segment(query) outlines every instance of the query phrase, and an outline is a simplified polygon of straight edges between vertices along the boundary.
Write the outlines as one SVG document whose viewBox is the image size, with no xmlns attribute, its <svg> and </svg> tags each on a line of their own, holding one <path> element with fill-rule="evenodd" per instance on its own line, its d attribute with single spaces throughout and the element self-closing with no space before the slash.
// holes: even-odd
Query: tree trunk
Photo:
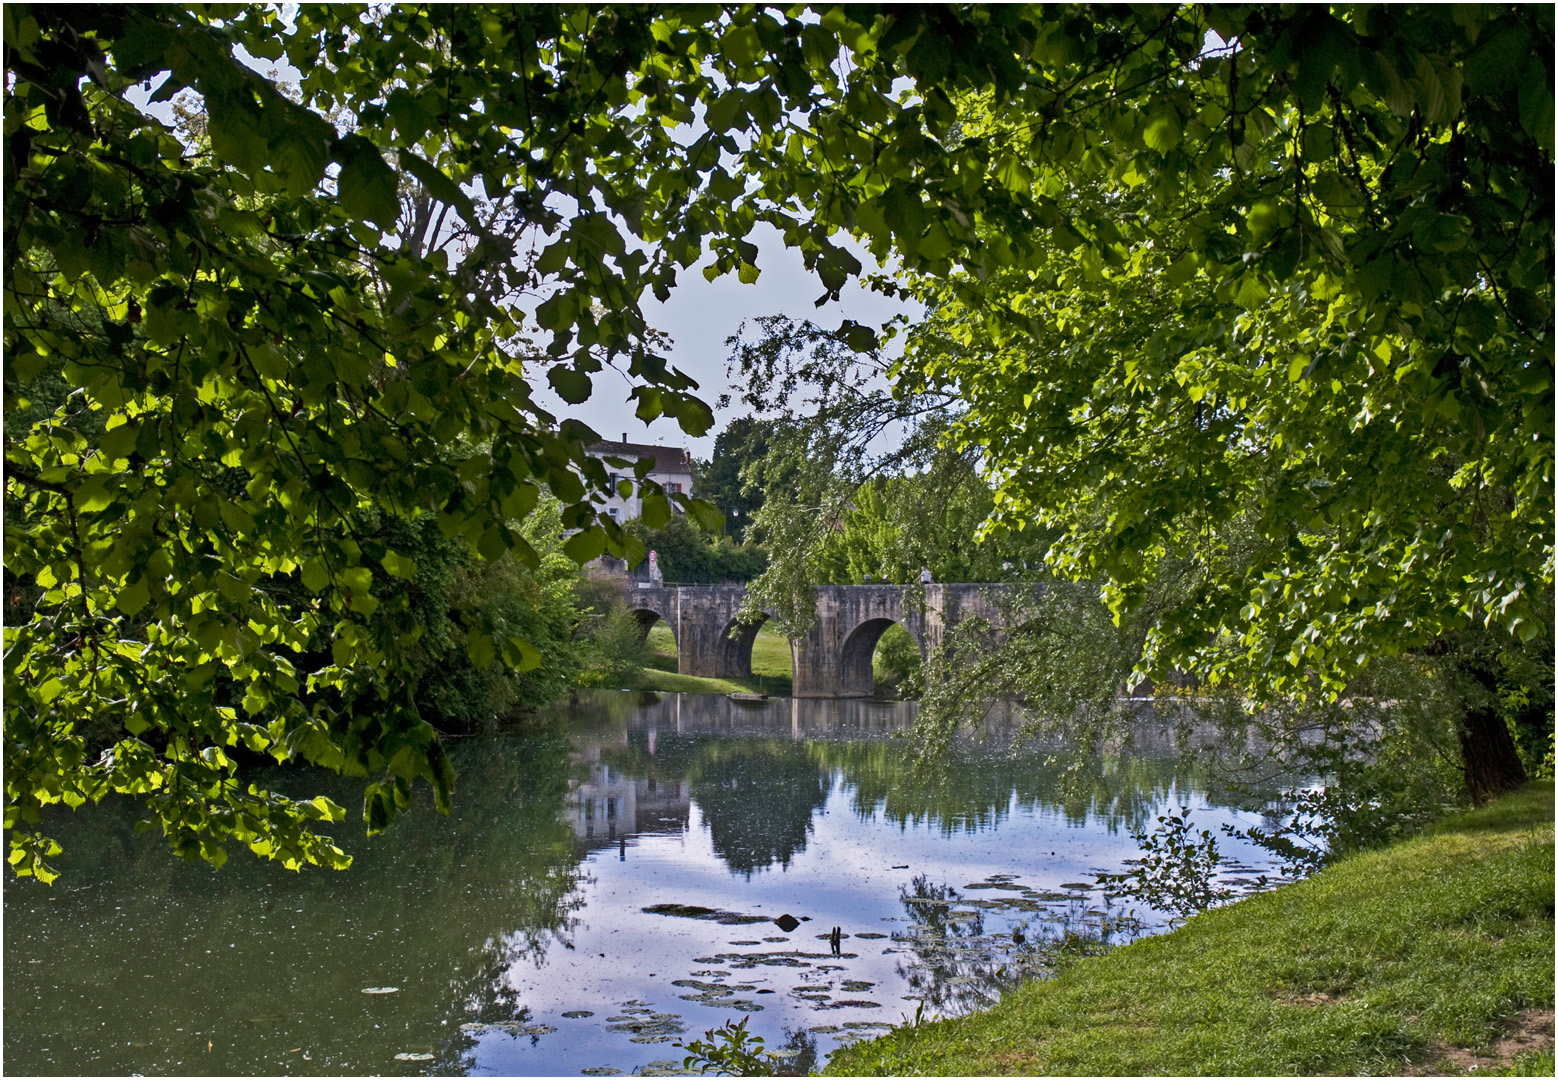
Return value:
<svg viewBox="0 0 1558 1080">
<path fill-rule="evenodd" d="M 1482 805 L 1526 783 L 1528 779 L 1505 720 L 1497 711 L 1497 674 L 1492 663 L 1481 657 L 1468 656 L 1459 664 L 1464 674 L 1476 682 L 1485 692 L 1479 701 L 1471 702 L 1458 730 L 1465 781 L 1473 804 Z"/>
</svg>

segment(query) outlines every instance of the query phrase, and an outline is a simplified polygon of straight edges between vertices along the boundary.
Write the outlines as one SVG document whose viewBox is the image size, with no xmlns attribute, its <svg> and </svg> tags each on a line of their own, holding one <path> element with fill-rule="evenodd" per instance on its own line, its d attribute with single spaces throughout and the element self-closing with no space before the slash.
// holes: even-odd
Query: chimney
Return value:
<svg viewBox="0 0 1558 1080">
<path fill-rule="evenodd" d="M 622 441 L 625 445 L 628 441 L 628 436 L 627 432 L 622 432 Z"/>
</svg>

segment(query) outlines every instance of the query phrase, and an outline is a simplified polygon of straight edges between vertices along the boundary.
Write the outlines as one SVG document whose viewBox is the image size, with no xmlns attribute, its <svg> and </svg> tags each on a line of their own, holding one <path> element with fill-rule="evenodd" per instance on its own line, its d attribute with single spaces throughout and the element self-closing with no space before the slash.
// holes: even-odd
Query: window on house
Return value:
<svg viewBox="0 0 1558 1080">
<path fill-rule="evenodd" d="M 612 520 L 620 522 L 621 518 L 621 509 L 616 507 L 608 508 L 608 514 Z"/>
<path fill-rule="evenodd" d="M 682 489 L 682 485 L 679 483 L 668 483 L 663 486 L 668 493 L 681 493 Z"/>
</svg>

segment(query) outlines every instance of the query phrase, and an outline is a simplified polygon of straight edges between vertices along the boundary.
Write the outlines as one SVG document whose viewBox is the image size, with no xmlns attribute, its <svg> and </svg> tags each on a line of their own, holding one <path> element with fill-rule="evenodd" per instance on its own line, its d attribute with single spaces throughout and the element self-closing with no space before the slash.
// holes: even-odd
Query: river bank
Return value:
<svg viewBox="0 0 1558 1080">
<path fill-rule="evenodd" d="M 788 640 L 770 623 L 760 629 L 753 643 L 751 666 L 752 674 L 744 677 L 726 678 L 708 678 L 678 673 L 677 646 L 669 628 L 662 621 L 651 629 L 645 641 L 645 665 L 639 669 L 637 688 L 663 693 L 724 694 L 735 692 L 758 693 L 776 697 L 790 697 L 792 685 L 792 661 Z"/>
<path fill-rule="evenodd" d="M 833 1054 L 828 1073 L 845 1075 L 1420 1074 L 1512 1072 L 1519 1075 L 1553 1075 L 1554 790 L 1546 780 L 1479 810 L 1452 816 L 1408 842 L 1347 858 L 1310 879 L 1198 916 L 1176 931 L 1084 960 L 1051 980 L 1029 983 L 985 1012 L 896 1031 Z"/>
</svg>

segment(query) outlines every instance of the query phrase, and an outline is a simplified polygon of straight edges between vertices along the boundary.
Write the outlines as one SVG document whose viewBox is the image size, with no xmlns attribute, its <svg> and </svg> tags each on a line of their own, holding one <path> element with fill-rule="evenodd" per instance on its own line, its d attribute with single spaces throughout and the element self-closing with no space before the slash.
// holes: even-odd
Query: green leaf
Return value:
<svg viewBox="0 0 1558 1080">
<path fill-rule="evenodd" d="M 1143 131 L 1143 137 L 1148 147 L 1160 153 L 1166 154 L 1179 145 L 1183 132 L 1183 124 L 1177 109 L 1169 102 L 1159 102 L 1148 113 Z"/>
<path fill-rule="evenodd" d="M 416 573 L 416 564 L 414 560 L 393 551 L 386 551 L 381 561 L 386 571 L 393 576 L 408 580 L 414 578 Z"/>
<path fill-rule="evenodd" d="M 353 217 L 374 222 L 384 229 L 393 228 L 399 215 L 399 200 L 395 173 L 384 161 L 379 149 L 364 137 L 354 134 L 343 137 L 332 148 L 331 157 L 341 164 L 338 182 L 338 199 L 342 208 Z"/>
<path fill-rule="evenodd" d="M 536 506 L 540 493 L 539 489 L 534 483 L 520 482 L 514 488 L 502 501 L 502 511 L 506 517 L 512 520 L 520 520 L 528 517 Z"/>
<path fill-rule="evenodd" d="M 539 667 L 543 658 L 541 652 L 525 639 L 518 637 L 509 637 L 503 642 L 503 660 L 511 667 L 520 671 L 530 671 Z"/>
<path fill-rule="evenodd" d="M 563 365 L 558 365 L 551 368 L 548 373 L 548 380 L 560 397 L 569 404 L 581 404 L 591 396 L 592 388 L 590 377 L 584 373 Z"/>
<path fill-rule="evenodd" d="M 457 183 L 431 163 L 414 153 L 402 150 L 399 155 L 400 164 L 435 198 L 454 207 L 466 222 L 473 224 L 477 221 L 476 212 L 470 198 Z"/>
<path fill-rule="evenodd" d="M 696 437 L 706 434 L 714 425 L 714 417 L 711 409 L 702 400 L 684 395 L 677 404 L 675 414 L 679 427 L 687 434 Z"/>
<path fill-rule="evenodd" d="M 303 583 L 309 591 L 317 594 L 325 591 L 331 582 L 331 577 L 328 567 L 323 559 L 316 556 L 307 559 L 303 564 L 301 574 Z"/>
<path fill-rule="evenodd" d="M 477 629 L 469 632 L 467 636 L 467 654 L 472 666 L 479 670 L 488 667 L 496 658 L 497 654 L 492 637 L 484 631 Z"/>
<path fill-rule="evenodd" d="M 491 562 L 501 558 L 509 550 L 511 543 L 511 537 L 507 527 L 496 524 L 484 532 L 478 542 L 478 552 L 484 560 Z"/>
<path fill-rule="evenodd" d="M 701 499 L 691 499 L 686 502 L 686 511 L 700 529 L 715 535 L 722 533 L 725 520 L 724 515 L 713 504 Z"/>
<path fill-rule="evenodd" d="M 563 545 L 564 554 L 578 565 L 582 565 L 598 557 L 605 551 L 606 541 L 605 532 L 596 526 L 571 536 Z"/>
<path fill-rule="evenodd" d="M 1529 61 L 1520 83 L 1519 104 L 1521 126 L 1536 140 L 1537 144 L 1551 156 L 1554 150 L 1554 104 L 1552 76 L 1546 65 L 1536 56 Z"/>
<path fill-rule="evenodd" d="M 133 616 L 146 606 L 150 599 L 150 587 L 144 577 L 123 587 L 118 593 L 115 599 L 115 606 L 127 616 Z"/>
<path fill-rule="evenodd" d="M 671 514 L 670 501 L 664 493 L 650 493 L 645 495 L 642 501 L 641 519 L 646 528 L 657 529 L 663 528 L 670 520 Z"/>
</svg>

